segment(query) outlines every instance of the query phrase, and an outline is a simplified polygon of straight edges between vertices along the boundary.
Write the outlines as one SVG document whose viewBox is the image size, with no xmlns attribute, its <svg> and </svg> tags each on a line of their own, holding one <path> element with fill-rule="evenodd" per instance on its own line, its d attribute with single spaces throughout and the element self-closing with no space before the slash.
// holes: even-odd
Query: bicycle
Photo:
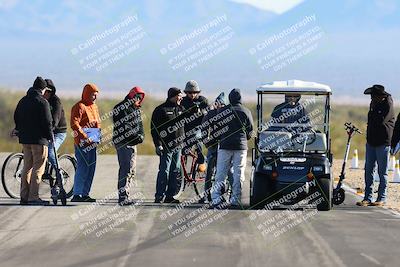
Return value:
<svg viewBox="0 0 400 267">
<path fill-rule="evenodd" d="M 23 153 L 11 153 L 6 159 L 2 167 L 2 184 L 4 189 L 8 196 L 12 198 L 19 199 L 20 197 L 20 192 L 21 180 L 23 165 Z M 58 157 L 58 161 L 59 165 L 64 188 L 67 193 L 65 197 L 69 198 L 73 195 L 73 181 L 76 169 L 76 158 L 69 154 L 65 154 Z M 56 171 L 54 167 L 47 161 L 46 163 L 45 172 L 42 177 L 41 190 L 42 191 L 47 187 L 43 187 L 43 185 L 49 185 L 49 190 L 45 193 L 50 193 L 52 187 L 53 187 L 56 180 Z"/>
<path fill-rule="evenodd" d="M 202 198 L 204 193 L 199 191 L 198 186 L 199 183 L 202 183 L 203 187 L 206 177 L 206 173 L 207 167 L 202 172 L 198 168 L 200 164 L 197 162 L 198 158 L 196 151 L 193 150 L 188 152 L 188 154 L 182 154 L 180 159 L 181 161 L 181 169 L 178 175 L 177 180 L 177 190 L 174 196 L 175 199 L 179 198 L 183 192 L 186 188 L 193 184 L 193 188 L 197 197 Z M 225 195 L 223 199 L 229 199 L 232 192 L 232 187 L 230 182 L 226 178 L 225 183 L 222 189 L 222 195 Z M 212 184 L 214 184 L 215 176 L 216 172 L 216 168 L 214 168 L 212 179 Z"/>
</svg>

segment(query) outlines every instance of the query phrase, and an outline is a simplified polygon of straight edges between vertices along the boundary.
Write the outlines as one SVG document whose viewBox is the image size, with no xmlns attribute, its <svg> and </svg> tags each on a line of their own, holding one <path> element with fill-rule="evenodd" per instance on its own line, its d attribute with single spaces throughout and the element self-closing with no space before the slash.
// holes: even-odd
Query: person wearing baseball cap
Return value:
<svg viewBox="0 0 400 267">
<path fill-rule="evenodd" d="M 365 90 L 363 94 L 371 95 L 371 99 L 370 108 L 368 114 L 368 120 L 366 142 L 365 175 L 365 193 L 364 198 L 362 201 L 355 203 L 359 206 L 381 206 L 385 205 L 387 192 L 388 166 L 391 142 L 395 121 L 395 117 L 392 98 L 390 94 L 386 92 L 384 86 L 380 85 L 374 85 Z M 378 190 L 378 195 L 375 202 L 372 202 L 373 192 L 373 175 L 376 165 L 380 180 Z"/>
<path fill-rule="evenodd" d="M 150 128 L 153 141 L 156 150 L 156 154 L 160 157 L 159 169 L 157 177 L 155 199 L 154 203 L 179 203 L 179 200 L 174 198 L 177 188 L 177 177 L 180 170 L 180 164 L 181 148 L 185 133 L 184 130 L 183 116 L 184 109 L 181 104 L 182 98 L 182 92 L 179 88 L 173 87 L 168 90 L 168 96 L 165 102 L 155 108 L 152 115 Z"/>
</svg>

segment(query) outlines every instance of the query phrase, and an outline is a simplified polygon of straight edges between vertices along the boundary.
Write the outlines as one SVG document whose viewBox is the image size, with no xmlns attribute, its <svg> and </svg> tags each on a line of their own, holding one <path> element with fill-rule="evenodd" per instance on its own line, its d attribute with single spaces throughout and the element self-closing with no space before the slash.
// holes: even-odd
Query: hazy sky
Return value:
<svg viewBox="0 0 400 267">
<path fill-rule="evenodd" d="M 109 93 L 128 90 L 134 85 L 139 85 L 152 94 L 162 96 L 170 86 L 184 87 L 186 80 L 194 79 L 198 81 L 205 94 L 212 96 L 223 90 L 239 87 L 247 94 L 253 94 L 258 85 L 268 81 L 294 79 L 309 80 L 327 84 L 332 87 L 336 96 L 354 98 L 368 86 L 375 83 L 382 83 L 396 98 L 400 97 L 400 83 L 398 77 L 400 54 L 397 47 L 400 42 L 400 3 L 395 0 L 211 0 L 147 0 L 125 1 L 98 0 L 94 1 L 68 0 L 63 1 L 41 0 L 0 0 L 0 87 L 15 89 L 27 89 L 37 75 L 52 78 L 60 91 L 73 93 L 78 90 L 87 82 L 94 82 L 105 92 Z"/>
</svg>

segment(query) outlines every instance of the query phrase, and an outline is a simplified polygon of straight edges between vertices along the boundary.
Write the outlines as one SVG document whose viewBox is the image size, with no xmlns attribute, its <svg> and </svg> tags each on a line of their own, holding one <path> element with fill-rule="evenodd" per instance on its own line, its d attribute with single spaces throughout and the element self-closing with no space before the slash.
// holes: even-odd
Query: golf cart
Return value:
<svg viewBox="0 0 400 267">
<path fill-rule="evenodd" d="M 270 208 L 283 205 L 292 205 L 301 201 L 316 206 L 318 210 L 330 210 L 332 206 L 332 200 L 333 182 L 331 170 L 332 159 L 331 148 L 329 119 L 331 90 L 329 86 L 312 82 L 307 82 L 295 80 L 277 81 L 260 86 L 257 90 L 257 123 L 258 129 L 255 141 L 255 147 L 252 152 L 252 173 L 250 183 L 250 206 L 256 208 Z"/>
</svg>

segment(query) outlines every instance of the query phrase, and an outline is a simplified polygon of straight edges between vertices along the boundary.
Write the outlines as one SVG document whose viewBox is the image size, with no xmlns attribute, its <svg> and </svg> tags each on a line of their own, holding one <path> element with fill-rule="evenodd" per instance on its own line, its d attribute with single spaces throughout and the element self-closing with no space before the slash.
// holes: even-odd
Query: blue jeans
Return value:
<svg viewBox="0 0 400 267">
<path fill-rule="evenodd" d="M 204 191 L 206 192 L 205 196 L 207 196 L 211 201 L 211 192 L 208 191 L 211 190 L 212 184 L 212 179 L 215 173 L 216 166 L 217 164 L 218 148 L 216 147 L 210 147 L 209 149 L 208 147 L 207 158 L 207 168 L 205 182 L 204 187 Z M 233 186 L 233 167 L 231 167 L 228 172 L 228 181 L 231 187 Z"/>
<path fill-rule="evenodd" d="M 57 152 L 58 150 L 64 141 L 66 137 L 67 134 L 65 133 L 57 133 L 55 134 L 54 135 L 54 145 L 56 149 Z M 49 142 L 48 149 L 48 159 L 50 163 L 51 163 L 54 167 L 56 163 L 54 150 L 53 147 L 53 143 L 51 142 Z"/>
<path fill-rule="evenodd" d="M 215 181 L 212 192 L 212 199 L 213 205 L 219 205 L 222 199 L 221 195 L 221 191 L 223 184 L 224 186 L 225 179 L 231 167 L 233 164 L 233 180 L 232 193 L 230 201 L 231 205 L 241 205 L 241 194 L 242 184 L 245 178 L 245 170 L 246 164 L 247 150 L 234 150 L 218 149 L 217 164 L 217 171 Z"/>
<path fill-rule="evenodd" d="M 373 173 L 377 162 L 378 168 L 378 172 L 380 180 L 378 190 L 378 196 L 376 201 L 381 201 L 385 202 L 387 194 L 388 169 L 388 165 L 390 153 L 390 146 L 382 146 L 374 147 L 366 143 L 366 149 L 365 172 L 365 193 L 364 200 L 372 201 L 373 189 Z"/>
<path fill-rule="evenodd" d="M 93 179 L 95 173 L 96 165 L 97 154 L 96 147 L 80 147 L 77 145 L 75 145 L 75 155 L 77 162 L 77 167 L 74 179 L 74 183 L 73 194 L 75 195 L 88 196 L 90 191 Z"/>
<path fill-rule="evenodd" d="M 170 199 L 175 195 L 177 188 L 177 177 L 180 171 L 181 165 L 180 159 L 181 155 L 181 150 L 173 152 L 163 152 L 160 158 L 159 169 L 157 177 L 156 190 L 155 196 L 156 200 L 162 200 L 164 196 Z"/>
</svg>

